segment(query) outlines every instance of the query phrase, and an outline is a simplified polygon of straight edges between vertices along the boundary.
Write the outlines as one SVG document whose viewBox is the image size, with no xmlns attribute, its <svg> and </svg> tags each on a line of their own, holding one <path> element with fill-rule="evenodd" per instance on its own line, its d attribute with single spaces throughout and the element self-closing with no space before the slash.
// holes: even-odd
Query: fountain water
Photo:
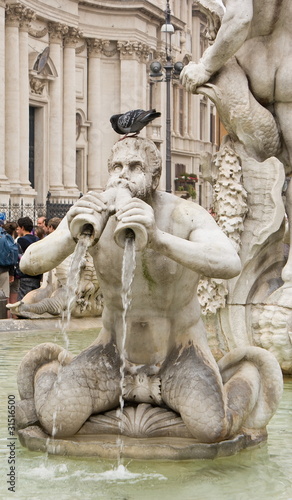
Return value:
<svg viewBox="0 0 292 500">
<path fill-rule="evenodd" d="M 75 305 L 78 288 L 80 280 L 81 269 L 84 264 L 85 266 L 85 256 L 88 249 L 91 244 L 92 227 L 90 226 L 85 227 L 83 232 L 77 243 L 71 262 L 68 272 L 66 286 L 66 308 L 62 312 L 61 330 L 62 330 L 65 341 L 65 349 L 69 350 L 69 341 L 67 333 L 69 327 L 71 316 L 71 311 Z"/>
<path fill-rule="evenodd" d="M 127 332 L 127 312 L 131 303 L 131 287 L 134 275 L 136 265 L 135 252 L 136 252 L 135 245 L 135 234 L 130 230 L 128 229 L 125 241 L 122 270 L 122 292 L 123 314 L 123 325 L 121 349 L 120 381 L 120 390 L 119 403 L 120 407 L 117 411 L 117 416 L 119 420 L 119 427 L 121 435 L 117 439 L 119 449 L 118 456 L 118 468 L 122 466 L 121 462 L 121 458 L 123 447 L 123 421 L 124 399 L 123 394 L 125 378 L 126 356 L 126 352 L 125 348 Z"/>
<path fill-rule="evenodd" d="M 292 468 L 291 459 L 292 437 L 291 412 L 292 380 L 286 377 L 283 396 L 277 412 L 268 426 L 269 440 L 257 448 L 246 450 L 232 457 L 225 457 L 215 460 L 178 461 L 148 460 L 130 460 L 125 462 L 125 470 L 117 471 L 117 460 L 82 457 L 67 457 L 55 455 L 46 455 L 42 452 L 32 452 L 16 442 L 16 467 L 17 473 L 15 498 L 25 500 L 29 497 L 35 500 L 52 500 L 56 498 L 63 500 L 70 498 L 92 500 L 101 499 L 105 500 L 126 498 L 130 500 L 158 500 L 176 500 L 180 498 L 187 500 L 201 500 L 205 498 L 224 500 L 228 498 L 244 500 L 279 500 L 287 500 L 291 497 L 292 481 Z M 0 457 L 0 472 L 3 479 L 0 483 L 0 498 L 10 498 L 5 478 L 8 470 L 7 425 L 7 399 L 9 394 L 17 395 L 16 371 L 23 356 L 35 345 L 50 339 L 62 345 L 63 339 L 60 331 L 31 330 L 21 331 L 20 326 L 24 320 L 19 320 L 18 331 L 0 331 Z M 69 331 L 70 349 L 75 356 L 95 340 L 97 330 L 86 330 Z"/>
</svg>

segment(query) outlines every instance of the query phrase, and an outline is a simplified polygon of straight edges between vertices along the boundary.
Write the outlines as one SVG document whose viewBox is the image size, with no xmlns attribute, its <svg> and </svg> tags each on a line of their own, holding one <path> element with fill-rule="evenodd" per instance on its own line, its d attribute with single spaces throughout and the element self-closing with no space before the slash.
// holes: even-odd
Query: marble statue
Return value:
<svg viewBox="0 0 292 500">
<path fill-rule="evenodd" d="M 67 277 L 71 264 L 72 256 L 69 256 L 54 269 L 44 275 L 41 287 L 26 294 L 21 301 L 11 304 L 7 304 L 8 309 L 15 315 L 20 317 L 33 319 L 47 317 L 54 317 L 68 314 L 67 307 L 68 300 L 67 287 Z M 82 263 L 76 298 L 71 308 L 69 313 L 72 317 L 101 316 L 103 305 L 103 301 L 95 271 L 91 255 L 87 252 Z"/>
<path fill-rule="evenodd" d="M 210 20 L 210 36 L 212 43 L 204 53 L 198 63 L 191 62 L 182 70 L 181 81 L 189 92 L 203 94 L 210 98 L 215 104 L 221 120 L 228 133 L 220 149 L 223 157 L 230 148 L 238 157 L 242 171 L 243 185 L 247 193 L 248 213 L 242 219 L 244 226 L 240 241 L 241 275 L 228 285 L 228 307 L 222 313 L 223 337 L 228 338 L 228 348 L 252 343 L 268 349 L 276 355 L 285 373 L 292 373 L 292 353 L 291 336 L 292 312 L 291 308 L 292 292 L 292 252 L 290 251 L 286 263 L 283 253 L 284 217 L 286 211 L 291 229 L 292 223 L 292 184 L 289 180 L 292 172 L 292 145 L 291 136 L 292 114 L 292 57 L 291 40 L 292 3 L 288 0 L 248 0 L 241 2 L 234 0 L 199 0 L 199 4 Z M 263 324 L 269 331 L 269 342 L 266 334 L 261 334 Z M 280 335 L 277 326 L 285 322 Z M 292 231 L 290 230 L 290 249 L 292 240 Z"/>
<path fill-rule="evenodd" d="M 153 142 L 139 137 L 130 137 L 114 144 L 108 163 L 109 179 L 105 192 L 90 192 L 76 202 L 55 232 L 29 247 L 21 262 L 22 271 L 36 274 L 47 271 L 74 250 L 78 236 L 90 223 L 93 230 L 89 251 L 93 259 L 104 300 L 102 319 L 103 327 L 95 342 L 75 357 L 58 345 L 47 343 L 34 347 L 24 358 L 19 368 L 18 385 L 21 398 L 17 410 L 18 427 L 22 428 L 38 422 L 47 437 L 52 435 L 55 440 L 86 434 L 120 432 L 131 437 L 178 436 L 202 443 L 217 443 L 231 439 L 239 434 L 264 436 L 266 425 L 276 410 L 282 391 L 282 374 L 276 358 L 264 349 L 252 346 L 238 348 L 225 355 L 217 365 L 208 345 L 197 296 L 197 284 L 200 276 L 229 279 L 240 273 L 240 260 L 233 245 L 208 212 L 197 204 L 158 190 L 161 168 L 161 156 Z M 135 272 L 131 289 L 131 304 L 126 314 L 127 334 L 123 340 L 123 314 L 121 272 L 124 251 L 118 235 L 125 228 L 132 228 L 137 240 Z M 122 417 L 118 412 L 121 394 L 126 405 Z M 120 419 L 124 421 L 123 431 L 117 423 Z"/>
</svg>

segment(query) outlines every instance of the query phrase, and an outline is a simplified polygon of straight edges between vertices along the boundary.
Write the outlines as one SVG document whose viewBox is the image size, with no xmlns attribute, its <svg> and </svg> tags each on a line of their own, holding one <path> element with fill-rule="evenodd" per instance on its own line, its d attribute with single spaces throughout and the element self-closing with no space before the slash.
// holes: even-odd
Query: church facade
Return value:
<svg viewBox="0 0 292 500">
<path fill-rule="evenodd" d="M 0 204 L 45 203 L 49 191 L 51 200 L 73 200 L 90 190 L 103 190 L 107 179 L 107 161 L 112 145 L 120 138 L 113 130 L 109 120 L 111 115 L 138 108 L 156 108 L 162 115 L 142 130 L 141 135 L 153 139 L 163 156 L 163 170 L 160 188 L 165 189 L 166 123 L 166 85 L 163 74 L 160 79 L 150 77 L 150 63 L 156 60 L 165 65 L 165 40 L 161 28 L 165 21 L 166 1 L 134 0 L 53 0 L 48 1 L 28 0 L 0 0 L 0 134 Z M 214 106 L 202 96 L 187 95 L 175 75 L 171 81 L 171 168 L 172 190 L 175 191 L 175 180 L 182 172 L 196 175 L 197 200 L 207 208 L 210 204 L 210 190 L 200 177 L 200 157 L 203 152 L 213 153 L 216 149 L 216 123 Z M 193 0 L 170 1 L 171 21 L 175 29 L 171 42 L 171 62 L 198 60 L 207 42 L 205 34 L 205 19 Z"/>
</svg>

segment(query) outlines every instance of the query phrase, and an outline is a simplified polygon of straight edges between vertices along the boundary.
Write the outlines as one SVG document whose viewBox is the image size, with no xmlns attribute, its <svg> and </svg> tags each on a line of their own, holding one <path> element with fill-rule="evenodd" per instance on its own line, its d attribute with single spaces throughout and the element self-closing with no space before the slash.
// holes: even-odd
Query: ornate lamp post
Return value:
<svg viewBox="0 0 292 500">
<path fill-rule="evenodd" d="M 182 62 L 177 62 L 173 65 L 171 42 L 171 36 L 174 32 L 174 27 L 171 23 L 171 13 L 169 4 L 169 0 L 167 2 L 165 13 L 165 22 L 161 28 L 161 32 L 165 34 L 165 44 L 166 62 L 163 67 L 165 72 L 165 78 L 158 79 L 163 76 L 162 72 L 162 64 L 158 61 L 153 61 L 150 65 L 150 71 L 151 69 L 150 77 L 152 82 L 157 82 L 166 81 L 166 164 L 166 192 L 172 192 L 171 169 L 171 82 L 173 78 L 178 78 L 179 75 L 184 66 Z"/>
</svg>

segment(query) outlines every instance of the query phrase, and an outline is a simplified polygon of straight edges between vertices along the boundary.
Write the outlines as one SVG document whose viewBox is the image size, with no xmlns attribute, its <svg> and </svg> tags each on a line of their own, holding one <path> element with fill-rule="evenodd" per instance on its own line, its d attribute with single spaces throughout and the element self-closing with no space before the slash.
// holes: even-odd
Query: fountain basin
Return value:
<svg viewBox="0 0 292 500">
<path fill-rule="evenodd" d="M 240 434 L 231 439 L 215 443 L 208 444 L 199 442 L 193 438 L 171 437 L 166 436 L 151 438 L 135 438 L 126 436 L 103 434 L 99 435 L 87 434 L 76 434 L 73 438 L 54 439 L 49 436 L 39 427 L 35 425 L 19 431 L 18 434 L 21 444 L 32 451 L 41 451 L 56 455 L 79 457 L 95 457 L 107 459 L 114 459 L 127 458 L 143 460 L 158 460 L 156 459 L 172 460 L 212 459 L 234 455 L 240 451 L 249 447 L 258 445 L 267 440 L 267 432 L 260 432 L 256 435 Z"/>
<path fill-rule="evenodd" d="M 276 414 L 268 425 L 268 440 L 257 446 L 251 446 L 233 456 L 222 457 L 214 460 L 123 460 L 129 474 L 125 477 L 118 476 L 116 470 L 118 461 L 95 457 L 69 456 L 30 451 L 16 440 L 17 464 L 17 475 L 16 497 L 52 500 L 85 499 L 90 500 L 116 498 L 127 498 L 131 500 L 149 500 L 149 498 L 163 500 L 176 500 L 180 498 L 196 500 L 207 498 L 222 500 L 229 498 L 261 500 L 287 499 L 291 497 L 292 477 L 291 451 L 292 441 L 291 410 L 292 378 L 286 378 L 283 398 Z M 16 374 L 19 363 L 27 351 L 37 344 L 49 340 L 62 344 L 64 340 L 56 319 L 44 320 L 0 320 L 0 337 L 2 360 L 0 367 L 0 377 L 2 381 L 0 392 L 1 409 L 0 413 L 1 447 L 2 456 L 1 467 L 2 478 L 8 473 L 7 466 L 8 451 L 7 444 L 7 394 L 17 394 Z M 71 319 L 68 335 L 70 342 L 70 349 L 74 354 L 78 353 L 96 338 L 97 328 L 101 323 L 100 318 Z M 3 480 L 0 485 L 0 498 L 8 498 L 7 485 Z"/>
</svg>

